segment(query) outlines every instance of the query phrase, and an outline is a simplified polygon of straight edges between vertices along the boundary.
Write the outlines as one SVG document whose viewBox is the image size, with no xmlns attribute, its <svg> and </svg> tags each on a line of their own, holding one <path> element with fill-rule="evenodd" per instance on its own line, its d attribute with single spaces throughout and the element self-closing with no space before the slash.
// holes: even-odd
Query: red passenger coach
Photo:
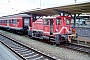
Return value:
<svg viewBox="0 0 90 60">
<path fill-rule="evenodd" d="M 71 22 L 72 18 L 67 16 L 59 16 L 55 17 L 46 17 L 41 19 L 37 19 L 34 23 L 33 21 L 32 28 L 32 30 L 29 29 L 28 31 L 28 35 L 33 37 L 36 38 L 44 39 L 48 40 L 52 42 L 56 42 L 54 43 L 59 44 L 62 42 L 65 42 L 69 33 L 72 31 L 70 31 L 71 27 Z"/>
<path fill-rule="evenodd" d="M 11 31 L 12 29 L 12 31 L 16 31 L 22 33 L 26 31 L 27 31 L 27 30 L 30 26 L 30 22 L 31 18 L 30 15 L 24 14 L 14 14 L 16 15 L 12 15 L 0 17 L 0 27 L 4 28 Z"/>
</svg>

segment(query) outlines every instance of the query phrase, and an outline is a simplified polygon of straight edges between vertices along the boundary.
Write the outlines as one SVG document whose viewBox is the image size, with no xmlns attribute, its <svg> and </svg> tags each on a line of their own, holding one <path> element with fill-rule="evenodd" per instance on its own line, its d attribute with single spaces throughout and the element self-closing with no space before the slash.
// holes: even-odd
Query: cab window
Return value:
<svg viewBox="0 0 90 60">
<path fill-rule="evenodd" d="M 71 20 L 67 18 L 66 19 L 66 24 L 71 24 Z"/>
<path fill-rule="evenodd" d="M 49 25 L 49 20 L 48 19 L 44 19 L 44 25 Z"/>
<path fill-rule="evenodd" d="M 62 22 L 61 18 L 56 18 L 56 25 L 60 25 Z"/>
</svg>

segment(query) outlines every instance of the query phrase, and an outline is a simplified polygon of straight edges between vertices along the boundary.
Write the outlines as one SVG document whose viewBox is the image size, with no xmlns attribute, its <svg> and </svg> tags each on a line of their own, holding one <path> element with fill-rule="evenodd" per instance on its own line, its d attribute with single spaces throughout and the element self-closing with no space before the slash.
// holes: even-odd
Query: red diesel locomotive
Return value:
<svg viewBox="0 0 90 60">
<path fill-rule="evenodd" d="M 55 42 L 57 44 L 61 44 L 59 43 L 67 41 L 67 37 L 68 35 L 71 31 L 70 30 L 71 26 L 71 22 L 72 18 L 67 16 L 58 16 L 56 17 L 48 17 L 40 19 L 37 19 L 36 21 L 32 23 L 32 27 L 28 30 L 28 35 L 35 38 L 45 39 L 51 41 L 51 42 Z"/>
<path fill-rule="evenodd" d="M 0 17 L 0 27 L 1 27 L 5 28 L 9 30 L 13 30 L 21 33 L 26 32 L 28 32 L 28 35 L 34 38 L 39 38 L 45 40 L 45 39 L 51 42 L 55 42 L 56 44 L 60 44 L 62 42 L 67 42 L 68 35 L 71 31 L 71 22 L 72 18 L 68 16 L 64 16 L 50 17 L 45 17 L 34 20 L 32 16 L 31 15 L 23 14 L 15 14 L 17 15 L 8 16 Z"/>
</svg>

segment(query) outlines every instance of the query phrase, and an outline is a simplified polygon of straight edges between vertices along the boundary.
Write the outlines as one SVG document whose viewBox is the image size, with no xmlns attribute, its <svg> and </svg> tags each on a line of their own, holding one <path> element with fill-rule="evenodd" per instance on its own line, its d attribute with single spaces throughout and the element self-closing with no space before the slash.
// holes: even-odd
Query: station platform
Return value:
<svg viewBox="0 0 90 60">
<path fill-rule="evenodd" d="M 86 37 L 78 36 L 78 38 L 73 39 L 71 42 L 71 43 L 80 45 L 88 47 L 90 47 L 90 37 Z"/>
<path fill-rule="evenodd" d="M 83 41 L 90 42 L 90 38 L 88 37 L 77 36 L 79 37 L 74 39 L 76 40 Z"/>
<path fill-rule="evenodd" d="M 11 54 L 0 42 L 0 60 L 19 60 L 12 54 Z"/>
</svg>

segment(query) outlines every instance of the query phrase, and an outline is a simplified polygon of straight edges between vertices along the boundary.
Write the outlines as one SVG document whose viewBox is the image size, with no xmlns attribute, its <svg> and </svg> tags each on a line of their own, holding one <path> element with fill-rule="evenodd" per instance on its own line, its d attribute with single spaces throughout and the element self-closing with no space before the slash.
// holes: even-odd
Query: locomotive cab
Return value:
<svg viewBox="0 0 90 60">
<path fill-rule="evenodd" d="M 56 22 L 55 26 L 56 24 L 55 28 L 55 32 L 57 32 L 57 34 L 69 34 L 70 33 L 71 23 L 71 17 L 65 16 L 60 16 L 56 17 Z"/>
<path fill-rule="evenodd" d="M 55 40 L 56 44 L 60 44 L 62 42 L 67 42 L 68 35 L 71 31 L 70 32 L 71 26 L 71 22 L 72 18 L 67 16 L 59 16 L 57 17 L 56 18 L 56 22 L 55 26 L 56 24 L 55 29 L 55 33 L 56 31 L 55 36 Z"/>
<path fill-rule="evenodd" d="M 56 44 L 60 44 L 60 42 L 65 42 L 66 40 L 64 39 L 68 38 L 66 36 L 70 33 L 71 25 L 71 17 L 65 16 L 59 16 L 57 17 L 48 17 L 43 19 L 44 23 L 43 30 L 44 36 L 48 36 L 49 38 L 48 39 L 52 42 L 53 40 Z"/>
<path fill-rule="evenodd" d="M 49 18 L 43 19 L 44 21 L 44 29 L 43 30 L 45 35 L 49 35 L 47 36 L 53 35 L 54 36 L 58 34 L 68 34 L 70 32 L 71 24 L 71 18 L 69 17 L 63 16 L 59 16 L 55 18 L 53 17 L 54 18 Z"/>
</svg>

